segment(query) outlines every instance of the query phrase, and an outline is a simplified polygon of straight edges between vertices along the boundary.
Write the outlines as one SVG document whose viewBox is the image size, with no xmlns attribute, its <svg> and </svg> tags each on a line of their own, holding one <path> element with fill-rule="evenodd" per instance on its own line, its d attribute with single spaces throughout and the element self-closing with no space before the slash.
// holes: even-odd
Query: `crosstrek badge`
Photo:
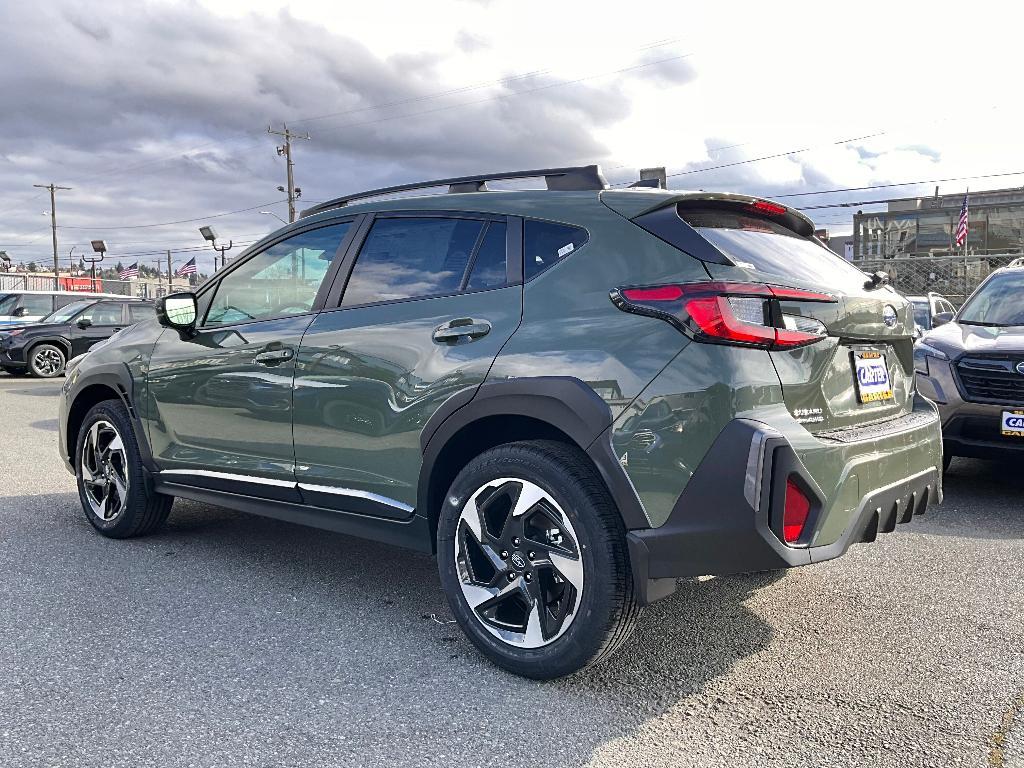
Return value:
<svg viewBox="0 0 1024 768">
<path fill-rule="evenodd" d="M 1024 438 L 1024 410 L 1002 411 L 1002 419 L 1001 432 L 1003 436 Z"/>
</svg>

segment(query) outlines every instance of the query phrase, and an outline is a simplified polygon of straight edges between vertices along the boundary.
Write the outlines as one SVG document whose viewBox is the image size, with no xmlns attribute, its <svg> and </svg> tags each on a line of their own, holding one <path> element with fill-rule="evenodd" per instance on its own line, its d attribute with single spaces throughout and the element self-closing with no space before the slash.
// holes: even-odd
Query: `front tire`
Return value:
<svg viewBox="0 0 1024 768">
<path fill-rule="evenodd" d="M 444 501 L 438 524 L 438 559 L 441 582 L 456 620 L 472 642 L 494 663 L 511 672 L 535 679 L 551 679 L 567 675 L 610 657 L 628 639 L 642 610 L 635 597 L 622 518 L 588 458 L 577 447 L 553 441 L 526 441 L 499 446 L 476 457 L 458 475 Z"/>
<path fill-rule="evenodd" d="M 55 345 L 42 343 L 30 349 L 28 359 L 28 368 L 32 375 L 39 378 L 53 378 L 63 374 L 66 366 L 66 356 L 63 349 Z"/>
<path fill-rule="evenodd" d="M 75 448 L 75 467 L 80 500 L 87 519 L 102 535 L 112 538 L 128 538 L 145 535 L 158 529 L 166 520 L 174 498 L 155 493 L 147 487 L 140 453 L 126 408 L 117 400 L 107 400 L 97 404 L 88 412 L 81 426 Z"/>
</svg>

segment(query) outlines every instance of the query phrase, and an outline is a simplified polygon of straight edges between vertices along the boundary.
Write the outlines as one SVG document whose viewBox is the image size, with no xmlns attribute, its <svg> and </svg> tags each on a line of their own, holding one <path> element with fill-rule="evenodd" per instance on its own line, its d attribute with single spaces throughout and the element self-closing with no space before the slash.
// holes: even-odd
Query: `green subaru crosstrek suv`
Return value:
<svg viewBox="0 0 1024 768">
<path fill-rule="evenodd" d="M 755 197 L 649 188 L 609 189 L 596 165 L 449 179 L 377 190 L 325 202 L 253 246 L 194 292 L 169 295 L 158 303 L 158 319 L 127 329 L 70 364 L 60 408 L 60 453 L 77 478 L 84 513 L 99 532 L 118 539 L 152 532 L 167 518 L 174 496 L 192 499 L 436 553 L 442 585 L 458 623 L 481 652 L 507 670 L 535 678 L 557 678 L 605 658 L 626 642 L 643 606 L 674 591 L 677 578 L 776 569 L 828 560 L 909 520 L 941 497 L 941 437 L 936 408 L 915 392 L 912 308 L 877 275 L 871 279 L 815 241 L 811 221 L 788 207 Z M 488 181 L 545 176 L 546 191 L 489 191 Z M 447 186 L 448 194 L 394 197 L 393 193 Z"/>
</svg>

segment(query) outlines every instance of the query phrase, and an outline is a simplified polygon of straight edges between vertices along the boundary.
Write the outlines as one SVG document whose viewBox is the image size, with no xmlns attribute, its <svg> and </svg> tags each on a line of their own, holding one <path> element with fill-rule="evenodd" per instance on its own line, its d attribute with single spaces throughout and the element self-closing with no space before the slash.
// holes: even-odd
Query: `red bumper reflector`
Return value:
<svg viewBox="0 0 1024 768">
<path fill-rule="evenodd" d="M 811 501 L 791 477 L 787 479 L 783 520 L 783 538 L 785 543 L 794 544 L 800 540 L 809 517 L 811 506 Z"/>
</svg>

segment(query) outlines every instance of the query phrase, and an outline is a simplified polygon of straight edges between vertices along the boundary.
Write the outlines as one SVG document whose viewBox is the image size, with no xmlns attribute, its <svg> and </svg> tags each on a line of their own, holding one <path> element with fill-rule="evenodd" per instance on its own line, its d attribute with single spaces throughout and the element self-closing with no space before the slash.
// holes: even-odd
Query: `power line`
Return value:
<svg viewBox="0 0 1024 768">
<path fill-rule="evenodd" d="M 893 183 L 815 191 L 778 195 L 774 197 L 783 198 L 798 197 L 825 194 L 841 193 L 857 191 L 919 185 L 923 184 L 944 183 L 950 182 L 1024 175 L 1024 171 L 1018 172 L 1006 172 L 936 179 L 930 179 L 907 182 Z"/>
<path fill-rule="evenodd" d="M 63 226 L 59 229 L 99 231 L 139 229 L 174 225 L 201 221 L 238 214 L 281 203 L 287 200 L 283 199 L 268 202 L 241 209 L 192 218 L 167 222 L 136 225 L 109 226 L 105 227 L 89 226 Z"/>
</svg>

